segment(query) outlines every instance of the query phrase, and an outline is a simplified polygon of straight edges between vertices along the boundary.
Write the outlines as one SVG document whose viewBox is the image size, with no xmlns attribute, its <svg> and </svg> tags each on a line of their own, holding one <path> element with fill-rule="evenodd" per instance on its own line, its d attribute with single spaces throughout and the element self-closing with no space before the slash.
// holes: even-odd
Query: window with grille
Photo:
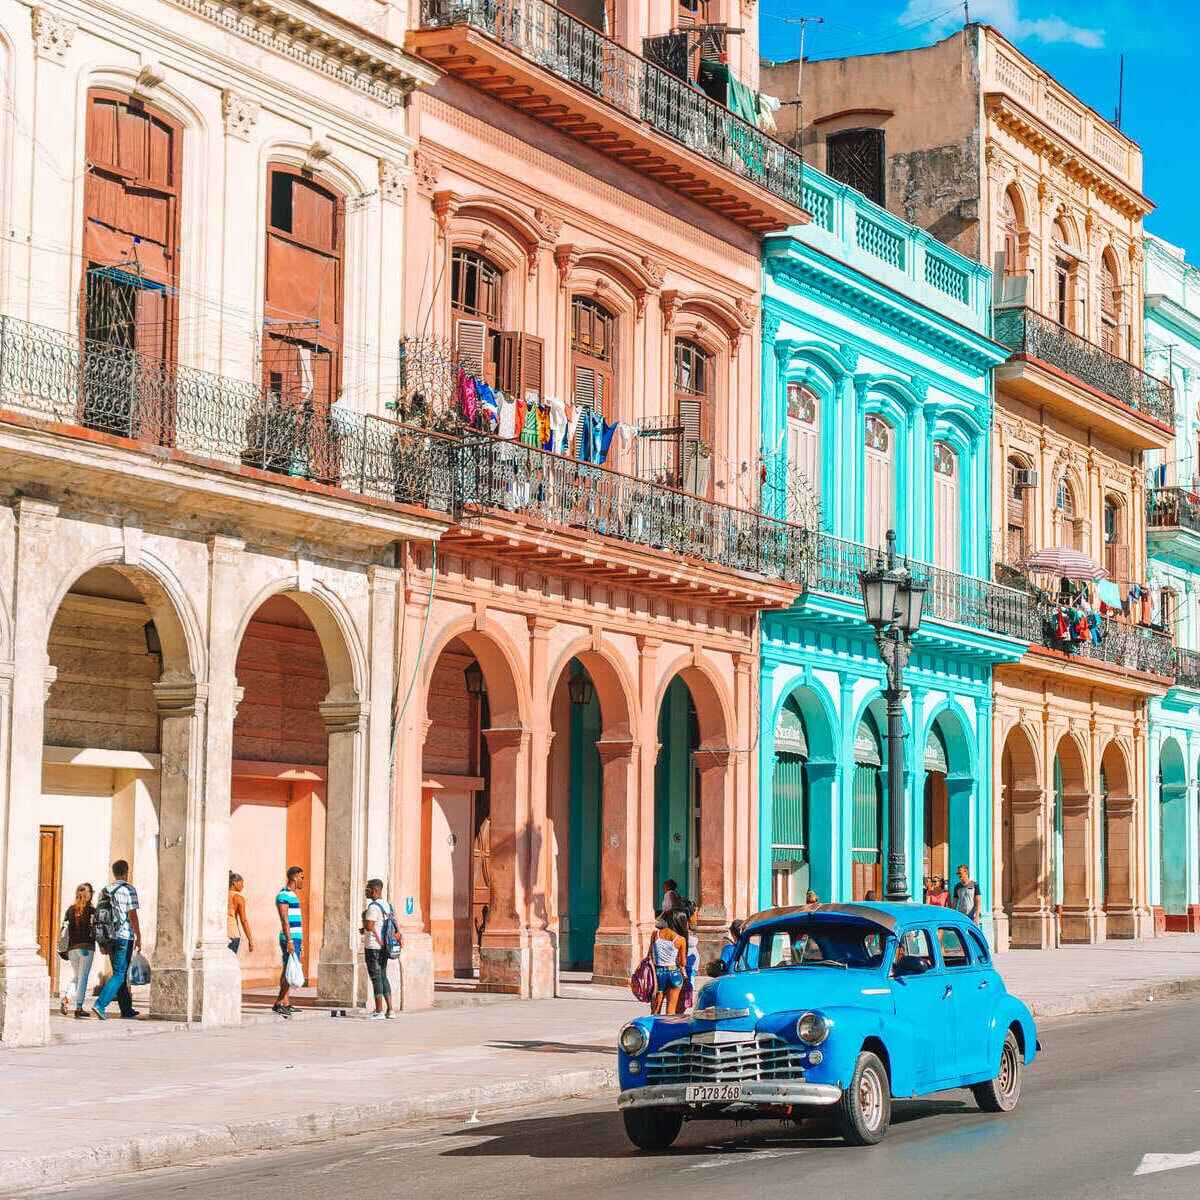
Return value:
<svg viewBox="0 0 1200 1200">
<path fill-rule="evenodd" d="M 1102 260 L 1101 293 L 1101 347 L 1111 354 L 1119 356 L 1122 352 L 1121 322 L 1122 312 L 1122 297 L 1117 269 L 1110 253 L 1106 253 Z"/>
<path fill-rule="evenodd" d="M 713 484 L 711 466 L 711 446 L 713 435 L 712 393 L 713 379 L 713 356 L 691 340 L 676 339 L 674 354 L 674 380 L 676 409 L 679 424 L 682 428 L 682 480 L 684 488 L 696 494 L 710 495 Z"/>
<path fill-rule="evenodd" d="M 826 173 L 838 181 L 848 184 L 879 205 L 885 206 L 885 137 L 882 129 L 854 129 L 830 135 L 826 142 Z"/>
<path fill-rule="evenodd" d="M 501 327 L 503 272 L 490 260 L 473 250 L 460 247 L 453 250 L 451 261 L 451 306 L 453 315 L 456 356 L 468 372 L 482 379 L 492 387 L 502 385 L 501 368 L 503 331 Z"/>
<path fill-rule="evenodd" d="M 598 412 L 610 421 L 614 419 L 615 405 L 615 379 L 613 365 L 616 349 L 616 317 L 597 301 L 589 297 L 575 296 L 572 301 L 572 365 L 573 403 L 586 412 Z"/>
</svg>

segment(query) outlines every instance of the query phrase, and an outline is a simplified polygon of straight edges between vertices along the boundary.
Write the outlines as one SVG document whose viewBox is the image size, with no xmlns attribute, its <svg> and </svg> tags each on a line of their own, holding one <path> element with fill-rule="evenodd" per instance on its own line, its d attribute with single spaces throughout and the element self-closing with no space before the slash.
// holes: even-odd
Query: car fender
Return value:
<svg viewBox="0 0 1200 1200">
<path fill-rule="evenodd" d="M 1036 1025 L 1031 1012 L 1025 1003 L 1006 991 L 998 1000 L 993 1010 L 988 1032 L 989 1040 L 989 1061 L 998 1063 L 1002 1046 L 1007 1032 L 1015 1023 L 1020 1031 L 1018 1039 L 1022 1046 L 1025 1065 L 1032 1064 L 1036 1056 L 1038 1045 Z"/>
</svg>

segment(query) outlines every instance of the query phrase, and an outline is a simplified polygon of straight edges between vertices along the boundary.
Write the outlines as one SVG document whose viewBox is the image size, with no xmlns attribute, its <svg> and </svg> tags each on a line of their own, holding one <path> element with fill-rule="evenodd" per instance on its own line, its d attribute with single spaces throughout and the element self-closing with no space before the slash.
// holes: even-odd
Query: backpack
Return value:
<svg viewBox="0 0 1200 1200">
<path fill-rule="evenodd" d="M 378 934 L 381 945 L 388 959 L 397 959 L 401 956 L 402 944 L 393 908 L 388 904 L 387 911 Z"/>
<path fill-rule="evenodd" d="M 93 924 L 94 935 L 100 951 L 110 956 L 118 927 L 118 922 L 109 888 L 103 887 L 96 903 Z"/>
<path fill-rule="evenodd" d="M 636 999 L 644 1003 L 649 1002 L 654 996 L 657 990 L 657 974 L 653 961 L 653 946 L 656 936 L 652 934 L 650 948 L 631 976 L 630 984 L 632 993 Z"/>
</svg>

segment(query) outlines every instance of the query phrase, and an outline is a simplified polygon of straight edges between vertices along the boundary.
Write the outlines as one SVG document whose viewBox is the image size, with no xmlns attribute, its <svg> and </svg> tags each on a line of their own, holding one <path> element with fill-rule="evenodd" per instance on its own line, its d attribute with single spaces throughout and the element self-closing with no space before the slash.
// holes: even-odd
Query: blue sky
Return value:
<svg viewBox="0 0 1200 1200">
<path fill-rule="evenodd" d="M 1083 101 L 1111 120 L 1116 105 L 1119 55 L 1126 54 L 1123 131 L 1141 144 L 1144 156 L 1144 191 L 1157 206 L 1145 224 L 1149 231 L 1187 249 L 1189 261 L 1200 266 L 1200 152 L 1200 4 L 1194 0 L 970 0 L 971 19 L 989 21 Z M 896 50 L 929 43 L 962 26 L 962 4 L 947 0 L 760 0 L 762 56 L 776 60 L 796 57 L 798 28 L 786 18 L 821 15 L 826 23 L 807 27 L 806 55 L 818 58 Z"/>
</svg>

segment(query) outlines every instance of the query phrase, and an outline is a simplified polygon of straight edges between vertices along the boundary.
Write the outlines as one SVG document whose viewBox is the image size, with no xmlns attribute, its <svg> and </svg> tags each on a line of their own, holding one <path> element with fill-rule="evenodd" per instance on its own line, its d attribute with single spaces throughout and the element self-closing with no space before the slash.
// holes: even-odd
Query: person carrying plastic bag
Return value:
<svg viewBox="0 0 1200 1200">
<path fill-rule="evenodd" d="M 304 870 L 298 866 L 292 866 L 287 869 L 285 886 L 277 893 L 275 900 L 281 926 L 279 941 L 282 959 L 279 992 L 272 1011 L 287 1019 L 297 1010 L 290 1003 L 290 989 L 304 984 L 304 975 L 300 958 L 302 950 L 302 914 L 299 893 L 304 887 Z"/>
</svg>

